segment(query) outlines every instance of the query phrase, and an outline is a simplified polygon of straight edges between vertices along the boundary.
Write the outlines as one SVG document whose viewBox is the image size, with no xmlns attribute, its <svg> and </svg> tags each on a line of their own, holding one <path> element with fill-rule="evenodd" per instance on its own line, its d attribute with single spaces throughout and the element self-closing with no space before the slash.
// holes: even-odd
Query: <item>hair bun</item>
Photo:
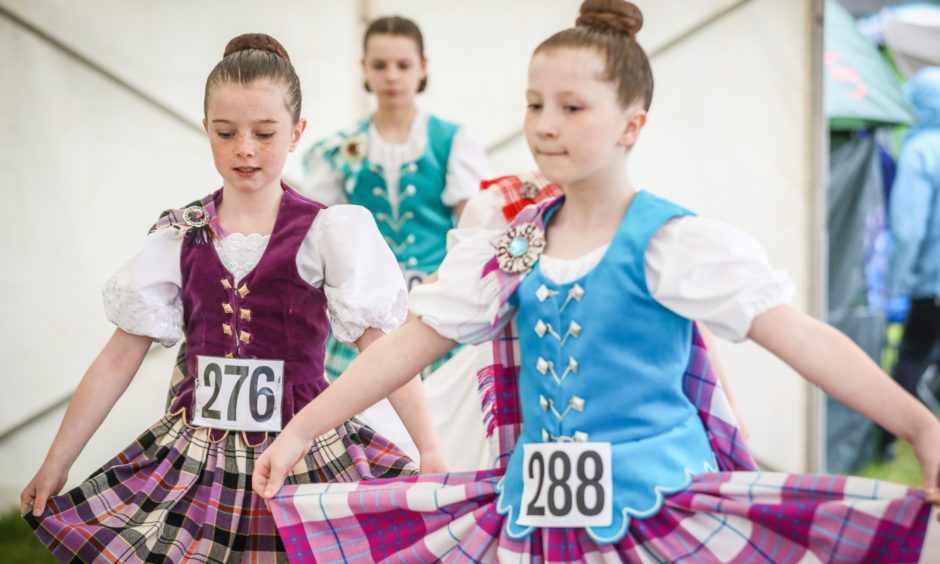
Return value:
<svg viewBox="0 0 940 564">
<path fill-rule="evenodd" d="M 625 34 L 634 39 L 643 25 L 643 17 L 639 8 L 632 3 L 624 0 L 585 0 L 580 7 L 580 15 L 577 19 L 575 25 L 579 27 L 586 27 L 601 31 L 607 31 L 616 33 Z"/>
<path fill-rule="evenodd" d="M 223 58 L 240 51 L 248 49 L 256 49 L 272 52 L 286 61 L 290 63 L 290 59 L 285 49 L 277 40 L 267 34 L 257 33 L 250 33 L 240 35 L 230 40 L 226 46 L 223 56 Z"/>
</svg>

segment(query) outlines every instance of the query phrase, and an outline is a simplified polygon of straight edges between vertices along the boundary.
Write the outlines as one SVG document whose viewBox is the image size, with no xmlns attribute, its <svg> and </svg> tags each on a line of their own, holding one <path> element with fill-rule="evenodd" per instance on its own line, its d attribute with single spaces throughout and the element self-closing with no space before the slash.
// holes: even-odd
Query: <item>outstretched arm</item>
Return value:
<svg viewBox="0 0 940 564">
<path fill-rule="evenodd" d="M 806 378 L 840 401 L 876 422 L 890 432 L 912 443 L 921 462 L 927 499 L 932 503 L 940 502 L 937 488 L 938 472 L 940 468 L 940 424 L 930 411 L 892 380 L 859 348 L 841 332 L 789 306 L 774 307 L 755 318 L 748 336 L 777 356 Z"/>
<path fill-rule="evenodd" d="M 43 512 L 48 498 L 58 493 L 67 481 L 68 471 L 86 444 L 124 392 L 141 364 L 152 342 L 151 338 L 131 334 L 117 328 L 109 341 L 84 375 L 69 404 L 56 436 L 40 469 L 21 493 L 21 512 L 25 513 L 31 503 L 33 516 L 40 516 Z"/>
<path fill-rule="evenodd" d="M 415 376 L 409 381 L 387 397 L 417 446 L 420 455 L 421 469 L 422 473 L 429 473 L 446 472 L 448 468 L 444 459 L 430 413 L 427 406 L 424 390 L 420 376 Z M 356 343 L 360 351 L 364 351 L 385 333 L 377 329 L 369 328 Z"/>
<path fill-rule="evenodd" d="M 299 412 L 258 459 L 252 478 L 252 487 L 257 494 L 269 499 L 277 493 L 290 470 L 310 448 L 314 439 L 341 424 L 402 386 L 423 368 L 456 346 L 455 342 L 441 336 L 419 319 L 405 324 L 397 330 L 377 340 L 356 358 L 342 376 Z"/>
</svg>

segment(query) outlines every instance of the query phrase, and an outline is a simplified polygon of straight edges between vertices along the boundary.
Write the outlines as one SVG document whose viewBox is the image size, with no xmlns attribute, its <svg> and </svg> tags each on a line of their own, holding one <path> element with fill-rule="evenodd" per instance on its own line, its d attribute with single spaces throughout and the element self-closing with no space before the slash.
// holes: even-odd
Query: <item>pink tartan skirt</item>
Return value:
<svg viewBox="0 0 940 564">
<path fill-rule="evenodd" d="M 503 470 L 430 475 L 367 482 L 286 486 L 269 504 L 285 547 L 293 562 L 356 562 L 680 562 L 918 562 L 931 512 L 920 491 L 876 480 L 843 476 L 752 472 L 722 472 L 699 475 L 687 489 L 667 497 L 661 510 L 651 518 L 632 520 L 628 533 L 618 544 L 602 545 L 593 542 L 582 529 L 538 529 L 526 539 L 514 540 L 504 534 L 505 517 L 496 511 L 497 485 Z"/>
</svg>

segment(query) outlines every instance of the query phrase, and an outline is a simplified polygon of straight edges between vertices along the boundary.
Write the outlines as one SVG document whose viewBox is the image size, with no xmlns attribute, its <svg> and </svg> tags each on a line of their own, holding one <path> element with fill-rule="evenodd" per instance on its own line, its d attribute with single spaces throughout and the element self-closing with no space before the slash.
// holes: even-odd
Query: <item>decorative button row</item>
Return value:
<svg viewBox="0 0 940 564">
<path fill-rule="evenodd" d="M 251 335 L 248 331 L 240 330 L 239 335 L 239 340 L 246 344 L 250 344 Z M 233 330 L 231 325 L 226 323 L 222 323 L 222 330 L 225 335 L 230 336 L 234 336 Z"/>
<path fill-rule="evenodd" d="M 554 435 L 547 430 L 543 428 L 541 432 L 543 442 L 588 442 L 590 434 L 578 431 L 569 436 L 561 435 Z"/>
<path fill-rule="evenodd" d="M 413 211 L 406 211 L 399 218 L 394 218 L 385 213 L 380 213 L 376 214 L 376 219 L 388 225 L 396 234 L 399 233 L 404 224 L 415 217 Z"/>
<path fill-rule="evenodd" d="M 564 336 L 560 336 L 552 327 L 551 324 L 546 323 L 540 319 L 536 323 L 534 329 L 537 335 L 541 338 L 547 333 L 559 340 L 563 346 L 568 338 L 569 337 L 579 338 L 582 328 L 576 321 L 571 321 L 567 331 Z"/>
<path fill-rule="evenodd" d="M 555 370 L 553 361 L 549 361 L 540 356 L 539 357 L 536 364 L 537 371 L 543 375 L 550 372 L 552 377 L 558 386 L 560 387 L 569 374 L 578 374 L 579 365 L 578 361 L 573 357 L 569 357 L 569 361 L 568 365 L 562 374 L 559 376 Z"/>
<path fill-rule="evenodd" d="M 413 173 L 417 172 L 418 168 L 417 164 L 415 162 L 411 162 L 404 166 L 405 173 Z M 373 172 L 380 172 L 382 169 L 378 164 L 372 163 L 369 168 Z"/>
<path fill-rule="evenodd" d="M 563 421 L 566 416 L 573 410 L 580 412 L 584 411 L 586 403 L 584 399 L 578 396 L 573 396 L 568 400 L 568 405 L 563 412 L 559 412 L 556 408 L 553 400 L 546 398 L 541 394 L 539 397 L 540 408 L 545 412 L 551 411 L 558 421 Z"/>
<path fill-rule="evenodd" d="M 393 251 L 394 253 L 399 254 L 405 250 L 409 246 L 416 242 L 416 238 L 414 234 L 409 234 L 402 243 L 396 243 L 394 239 L 388 236 L 384 237 L 385 241 Z"/>
<path fill-rule="evenodd" d="M 241 320 L 250 321 L 252 318 L 252 313 L 250 309 L 244 308 L 239 308 L 239 315 Z M 234 313 L 234 309 L 230 303 L 222 303 L 222 308 L 224 313 L 230 315 Z"/>
</svg>

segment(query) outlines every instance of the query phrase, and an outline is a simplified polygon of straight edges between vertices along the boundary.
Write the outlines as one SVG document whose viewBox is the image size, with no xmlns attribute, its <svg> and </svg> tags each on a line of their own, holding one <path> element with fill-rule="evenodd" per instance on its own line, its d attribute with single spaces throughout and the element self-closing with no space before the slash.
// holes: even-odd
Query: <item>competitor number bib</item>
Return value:
<svg viewBox="0 0 940 564">
<path fill-rule="evenodd" d="M 419 271 L 409 270 L 402 270 L 406 285 L 406 289 L 409 291 L 415 287 L 423 283 L 428 276 L 427 274 Z"/>
<path fill-rule="evenodd" d="M 612 523 L 612 499 L 611 448 L 610 443 L 570 442 L 566 443 L 536 443 L 524 445 L 523 469 L 524 483 L 519 524 L 538 527 L 572 527 L 607 526 Z"/>
<path fill-rule="evenodd" d="M 197 356 L 198 372 L 195 384 L 195 412 L 192 418 L 193 424 L 218 429 L 258 432 L 281 431 L 281 407 L 283 392 L 283 360 L 240 359 L 204 356 Z"/>
</svg>

